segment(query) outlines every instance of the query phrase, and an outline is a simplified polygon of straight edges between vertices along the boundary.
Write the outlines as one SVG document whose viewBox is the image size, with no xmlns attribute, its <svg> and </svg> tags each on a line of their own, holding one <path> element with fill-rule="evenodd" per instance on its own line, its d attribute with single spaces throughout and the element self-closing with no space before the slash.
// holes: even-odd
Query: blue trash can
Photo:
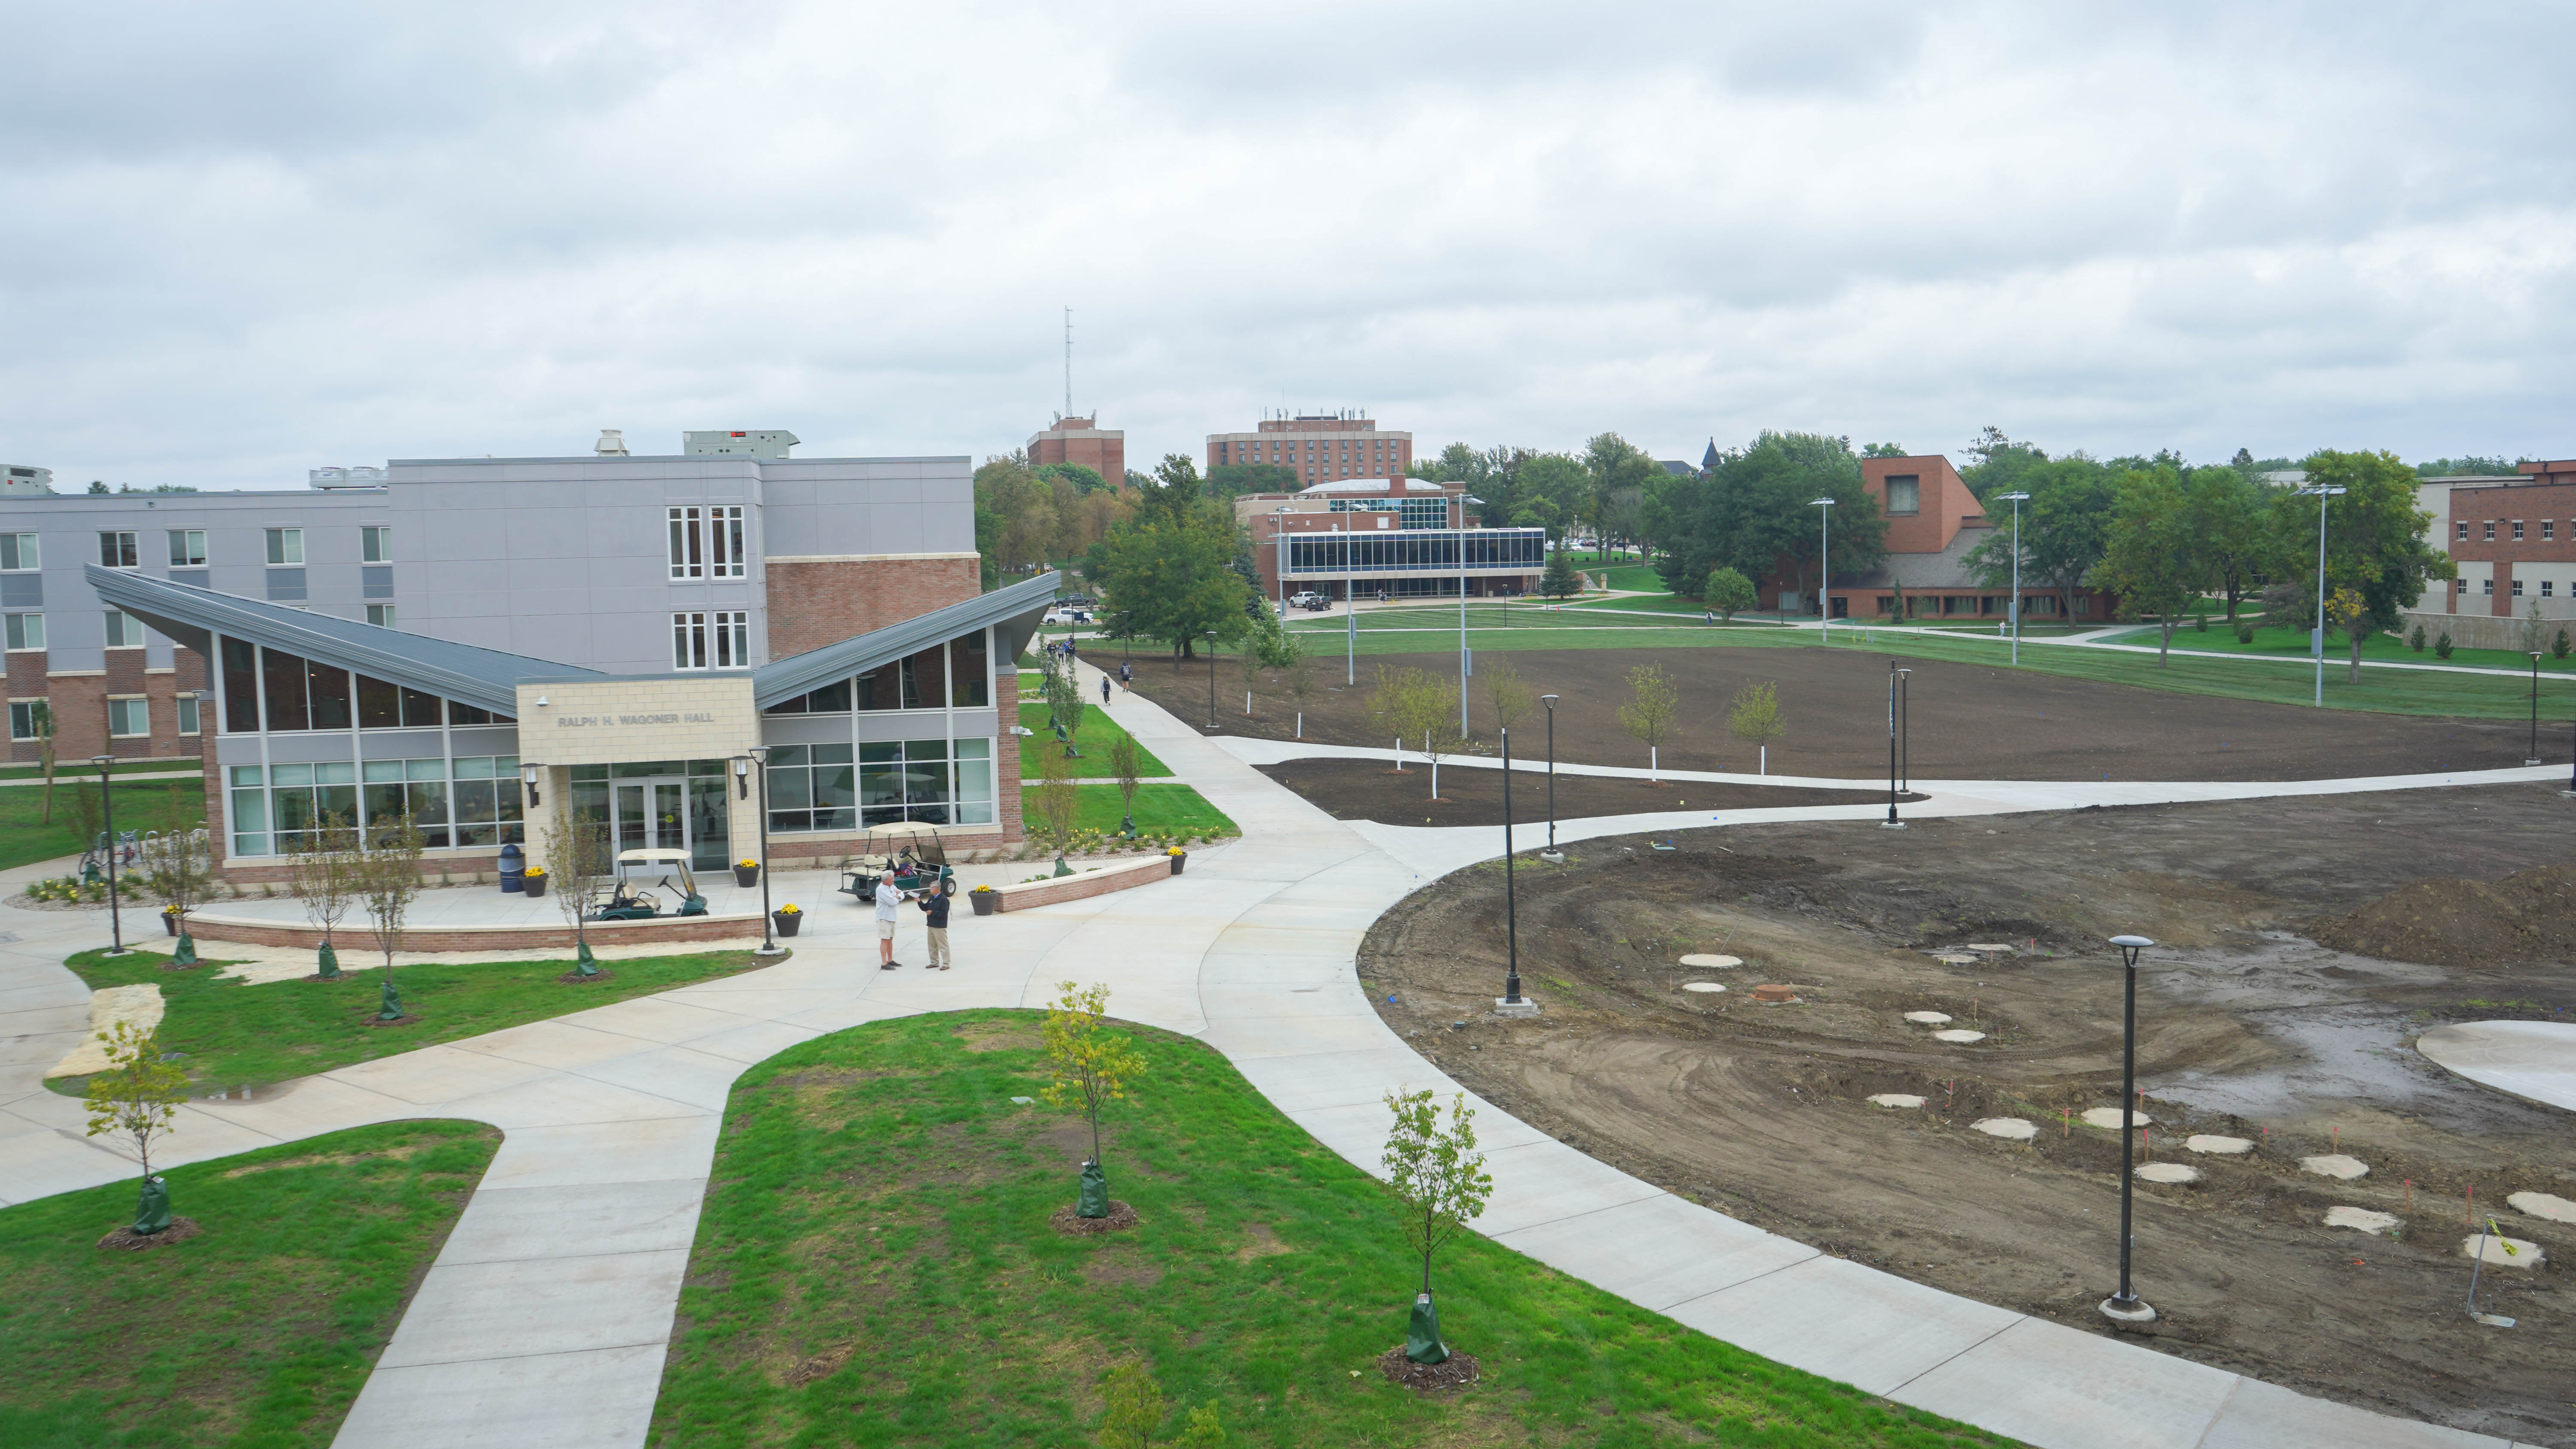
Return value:
<svg viewBox="0 0 2576 1449">
<path fill-rule="evenodd" d="M 504 893 L 525 893 L 525 852 L 518 843 L 504 844 L 499 857 L 500 890 Z"/>
</svg>

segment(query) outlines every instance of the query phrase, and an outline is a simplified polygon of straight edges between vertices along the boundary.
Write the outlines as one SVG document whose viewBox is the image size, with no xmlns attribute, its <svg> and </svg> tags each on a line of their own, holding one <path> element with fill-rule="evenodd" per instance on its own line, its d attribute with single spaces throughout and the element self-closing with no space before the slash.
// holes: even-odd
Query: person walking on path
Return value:
<svg viewBox="0 0 2576 1449">
<path fill-rule="evenodd" d="M 1119 676 L 1122 689 L 1132 689 L 1132 664 L 1122 661 L 1119 672 Z"/>
<path fill-rule="evenodd" d="M 880 944 L 881 970 L 894 970 L 900 965 L 893 958 L 894 941 L 899 908 L 905 896 L 893 883 L 892 874 L 890 870 L 879 877 L 874 896 L 876 919 Z"/>
<path fill-rule="evenodd" d="M 1110 681 L 1104 673 L 1101 679 L 1100 684 L 1103 706 L 1107 707 L 1110 703 L 1111 695 Z"/>
<path fill-rule="evenodd" d="M 928 962 L 925 969 L 951 970 L 951 959 L 948 938 L 950 898 L 935 888 L 917 897 L 916 903 L 926 918 L 926 935 L 928 943 Z"/>
</svg>

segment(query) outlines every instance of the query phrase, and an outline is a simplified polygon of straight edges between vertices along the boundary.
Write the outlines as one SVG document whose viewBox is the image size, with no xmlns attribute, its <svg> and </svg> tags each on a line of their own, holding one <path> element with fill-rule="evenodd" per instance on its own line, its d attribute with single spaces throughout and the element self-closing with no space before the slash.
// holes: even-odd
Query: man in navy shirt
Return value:
<svg viewBox="0 0 2576 1449">
<path fill-rule="evenodd" d="M 950 970 L 951 961 L 948 937 L 950 898 L 935 886 L 917 896 L 916 904 L 925 915 L 929 957 L 927 969 Z"/>
</svg>

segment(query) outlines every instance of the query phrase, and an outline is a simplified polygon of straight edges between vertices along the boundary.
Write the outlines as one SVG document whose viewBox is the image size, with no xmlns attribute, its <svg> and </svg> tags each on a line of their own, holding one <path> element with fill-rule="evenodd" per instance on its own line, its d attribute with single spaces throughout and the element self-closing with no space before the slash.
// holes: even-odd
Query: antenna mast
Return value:
<svg viewBox="0 0 2576 1449">
<path fill-rule="evenodd" d="M 1065 378 L 1065 411 L 1068 416 L 1072 415 L 1073 408 L 1071 386 L 1072 334 L 1071 310 L 1068 305 L 1064 310 Z"/>
</svg>

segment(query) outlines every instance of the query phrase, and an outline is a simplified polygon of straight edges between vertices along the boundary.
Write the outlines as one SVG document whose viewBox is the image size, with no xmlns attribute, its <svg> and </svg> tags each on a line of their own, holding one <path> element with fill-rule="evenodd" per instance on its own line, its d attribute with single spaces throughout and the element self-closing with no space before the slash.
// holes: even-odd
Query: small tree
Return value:
<svg viewBox="0 0 2576 1449">
<path fill-rule="evenodd" d="M 1464 741 L 1456 723 L 1461 699 L 1459 682 L 1418 670 L 1405 670 L 1402 688 L 1398 692 L 1395 711 L 1401 734 L 1409 743 L 1417 743 L 1431 766 L 1431 799 L 1439 799 L 1437 787 L 1440 760 L 1464 747 Z"/>
<path fill-rule="evenodd" d="M 1785 725 L 1781 717 L 1775 681 L 1743 686 L 1731 700 L 1728 723 L 1730 730 L 1741 740 L 1755 745 L 1759 754 L 1758 773 L 1767 774 L 1767 743 L 1785 733 Z"/>
<path fill-rule="evenodd" d="M 1708 609 L 1719 614 L 1722 620 L 1730 623 L 1735 612 L 1753 607 L 1757 601 L 1756 586 L 1739 571 L 1731 567 L 1721 567 L 1712 570 L 1703 587 L 1703 601 Z"/>
<path fill-rule="evenodd" d="M 99 860 L 104 863 L 105 851 L 112 843 L 104 842 L 102 797 L 95 781 L 83 779 L 72 782 L 71 809 L 85 851 L 95 849 L 99 851 Z"/>
<path fill-rule="evenodd" d="M 1105 1408 L 1098 1440 L 1103 1449 L 1152 1449 L 1167 1412 L 1159 1384 L 1142 1364 L 1130 1364 L 1111 1370 L 1102 1386 Z M 1220 1449 L 1226 1438 L 1213 1403 L 1190 1408 L 1179 1437 L 1160 1441 L 1178 1449 Z"/>
<path fill-rule="evenodd" d="M 384 960 L 379 1021 L 400 1021 L 406 1013 L 394 983 L 392 958 L 399 945 L 408 909 L 421 888 L 419 865 L 425 840 L 408 811 L 393 820 L 373 823 L 364 832 L 364 851 L 357 877 L 356 895 L 369 920 L 370 931 Z"/>
<path fill-rule="evenodd" d="M 121 1132 L 135 1141 L 142 1170 L 142 1183 L 133 1233 L 147 1236 L 170 1226 L 167 1186 L 151 1173 L 148 1150 L 154 1137 L 173 1130 L 177 1107 L 186 1099 L 188 1080 L 184 1069 L 163 1060 L 156 1033 L 122 1021 L 111 1023 L 104 1041 L 109 1068 L 88 1078 L 83 1097 L 88 1114 L 87 1136 Z"/>
<path fill-rule="evenodd" d="M 1421 1286 L 1411 1312 L 1406 1349 L 1407 1358 L 1426 1365 L 1444 1362 L 1450 1355 L 1441 1337 L 1432 1291 L 1431 1272 L 1434 1252 L 1481 1212 L 1493 1187 L 1472 1129 L 1473 1112 L 1464 1107 L 1463 1094 L 1453 1095 L 1448 1125 L 1443 1129 L 1432 1090 L 1410 1093 L 1390 1092 L 1383 1098 L 1395 1118 L 1381 1158 L 1391 1187 L 1402 1204 L 1407 1240 L 1422 1258 Z"/>
<path fill-rule="evenodd" d="M 2531 601 L 2527 614 L 2521 622 L 2519 631 L 2521 652 L 2528 654 L 2542 651 L 2544 647 L 2545 626 L 2539 601 L 2536 597 Z M 2357 668 L 2358 648 L 2355 652 L 2356 663 L 2355 676 L 2357 681 Z M 2339 603 L 2341 591 L 2337 591 Z"/>
<path fill-rule="evenodd" d="M 2455 645 L 2448 632 L 2442 632 L 2434 643 L 2434 651 L 2438 659 L 2448 660 L 2452 656 Z"/>
<path fill-rule="evenodd" d="M 1123 735 L 1112 745 L 1109 755 L 1109 765 L 1122 799 L 1122 836 L 1132 840 L 1137 833 L 1132 816 L 1133 798 L 1140 785 L 1141 761 L 1139 748 L 1132 736 Z"/>
<path fill-rule="evenodd" d="M 1125 1035 L 1106 1032 L 1105 1004 L 1110 992 L 1106 984 L 1084 988 L 1070 980 L 1059 983 L 1061 997 L 1048 1007 L 1042 1037 L 1053 1078 L 1041 1095 L 1053 1107 L 1080 1105 L 1090 1125 L 1094 1142 L 1091 1158 L 1083 1165 L 1077 1215 L 1099 1219 L 1110 1213 L 1098 1126 L 1102 1107 L 1125 1096 L 1128 1083 L 1148 1069 Z"/>
<path fill-rule="evenodd" d="M 336 926 L 354 900 L 363 859 L 358 847 L 357 833 L 345 816 L 331 814 L 323 816 L 304 837 L 288 860 L 288 892 L 301 903 L 323 936 L 317 955 L 317 975 L 324 980 L 342 980 L 334 943 Z"/>
<path fill-rule="evenodd" d="M 1302 708 L 1316 689 L 1316 680 L 1310 664 L 1301 656 L 1296 662 L 1283 671 L 1282 680 L 1295 702 L 1299 717 L 1298 732 L 1302 735 Z"/>
<path fill-rule="evenodd" d="M 44 782 L 40 823 L 49 825 L 56 766 L 56 728 L 49 702 L 39 701 L 31 706 L 32 725 L 38 745 Z"/>
<path fill-rule="evenodd" d="M 2424 627 L 2418 623 L 2411 631 L 2407 641 L 2410 649 L 2414 652 L 2420 653 L 2425 650 L 2427 643 L 2426 633 Z"/>
<path fill-rule="evenodd" d="M 210 885 L 212 868 L 211 847 L 203 819 L 194 818 L 198 813 L 185 807 L 175 787 L 167 792 L 162 810 L 162 829 L 144 845 L 136 877 L 143 891 L 177 917 L 177 944 L 171 964 L 181 969 L 200 964 L 187 923 L 187 911 L 202 899 Z"/>
<path fill-rule="evenodd" d="M 1630 699 L 1618 708 L 1617 717 L 1627 731 L 1650 747 L 1650 783 L 1657 783 L 1660 739 L 1670 730 L 1678 714 L 1678 685 L 1657 664 L 1635 666 L 1629 673 Z"/>
<path fill-rule="evenodd" d="M 1505 659 L 1497 659 L 1486 666 L 1484 673 L 1490 708 L 1499 729 L 1507 730 L 1516 720 L 1527 715 L 1537 704 L 1536 692 Z"/>
<path fill-rule="evenodd" d="M 1559 539 L 1551 551 L 1539 585 L 1542 596 L 1559 599 L 1580 595 L 1585 586 L 1582 574 L 1573 567 L 1570 553 Z"/>
<path fill-rule="evenodd" d="M 2349 646 L 2348 684 L 2358 684 L 2362 650 L 2372 632 L 2372 608 L 2361 591 L 2349 588 L 2339 588 L 2332 593 L 2327 604 L 2328 621 L 2345 632 Z M 2526 626 L 2526 635 L 2533 647 L 2537 647 L 2538 614 L 2535 600 L 2533 616 Z"/>
<path fill-rule="evenodd" d="M 1070 846 L 1079 816 L 1079 790 L 1060 752 L 1041 750 L 1039 756 L 1040 781 L 1033 794 L 1045 837 L 1056 854 L 1055 873 L 1060 876 L 1072 874 L 1063 856 Z"/>
<path fill-rule="evenodd" d="M 599 975 L 599 968 L 585 937 L 589 905 L 600 885 L 614 870 L 608 822 L 580 816 L 577 805 L 566 803 L 549 815 L 541 837 L 548 887 L 567 922 L 575 930 L 577 946 L 575 974 L 585 978 Z"/>
<path fill-rule="evenodd" d="M 2556 632 L 2549 651 L 2554 658 L 2563 660 L 2570 656 L 2571 649 L 2576 649 L 2576 640 L 2571 640 L 2570 631 L 2563 626 Z"/>
</svg>

